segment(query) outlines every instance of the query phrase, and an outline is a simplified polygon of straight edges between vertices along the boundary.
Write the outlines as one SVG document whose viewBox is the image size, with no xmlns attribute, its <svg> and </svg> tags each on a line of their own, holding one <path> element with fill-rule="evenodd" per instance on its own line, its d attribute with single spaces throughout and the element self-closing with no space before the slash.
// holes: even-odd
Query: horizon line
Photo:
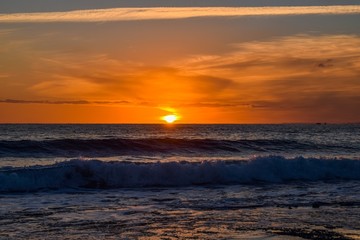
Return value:
<svg viewBox="0 0 360 240">
<path fill-rule="evenodd" d="M 56 125 L 163 125 L 167 126 L 182 125 L 288 125 L 293 124 L 316 125 L 335 125 L 356 124 L 360 124 L 360 121 L 352 122 L 328 122 L 320 121 L 322 122 L 317 122 L 313 121 L 315 122 L 294 122 L 272 123 L 230 123 L 232 122 L 226 123 L 175 123 L 169 124 L 164 122 L 134 123 L 103 123 L 99 122 L 95 123 L 88 122 L 90 123 L 74 122 L 38 122 L 0 122 L 0 125 Z"/>
</svg>

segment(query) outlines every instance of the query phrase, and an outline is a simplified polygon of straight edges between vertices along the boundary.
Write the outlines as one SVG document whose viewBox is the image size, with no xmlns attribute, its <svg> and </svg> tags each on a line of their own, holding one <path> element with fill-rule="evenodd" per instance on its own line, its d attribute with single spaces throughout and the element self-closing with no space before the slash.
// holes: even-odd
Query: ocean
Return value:
<svg viewBox="0 0 360 240">
<path fill-rule="evenodd" d="M 360 124 L 319 124 L 246 125 L 150 124 L 117 125 L 85 124 L 0 124 L 0 239 L 360 239 Z"/>
</svg>

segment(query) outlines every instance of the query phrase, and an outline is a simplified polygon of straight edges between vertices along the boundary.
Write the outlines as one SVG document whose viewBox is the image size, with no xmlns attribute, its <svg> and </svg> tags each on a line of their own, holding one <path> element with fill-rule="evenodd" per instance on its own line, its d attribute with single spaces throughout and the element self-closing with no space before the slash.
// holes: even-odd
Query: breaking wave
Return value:
<svg viewBox="0 0 360 240">
<path fill-rule="evenodd" d="M 270 156 L 251 159 L 247 161 L 231 161 L 175 162 L 142 163 L 126 162 L 108 162 L 96 160 L 82 160 L 76 159 L 47 166 L 39 166 L 19 168 L 9 167 L 0 168 L 0 192 L 25 192 L 69 189 L 101 189 L 124 188 L 163 187 L 176 187 L 202 185 L 223 185 L 269 183 L 286 183 L 296 181 L 306 181 L 360 180 L 360 160 L 307 158 L 302 157 L 287 159 L 281 156 Z"/>
<path fill-rule="evenodd" d="M 76 157 L 80 156 L 87 157 L 105 157 L 125 155 L 129 154 L 133 155 L 152 154 L 166 154 L 183 153 L 187 154 L 196 153 L 234 153 L 247 151 L 258 152 L 280 152 L 292 150 L 307 151 L 317 150 L 340 151 L 359 151 L 359 149 L 353 146 L 338 146 L 321 144 L 317 144 L 310 142 L 304 142 L 293 140 L 279 140 L 275 139 L 267 140 L 262 139 L 248 140 L 228 140 L 206 139 L 186 139 L 164 138 L 125 139 L 124 139 L 65 139 L 37 141 L 31 140 L 9 141 L 0 141 L 0 157 Z"/>
</svg>

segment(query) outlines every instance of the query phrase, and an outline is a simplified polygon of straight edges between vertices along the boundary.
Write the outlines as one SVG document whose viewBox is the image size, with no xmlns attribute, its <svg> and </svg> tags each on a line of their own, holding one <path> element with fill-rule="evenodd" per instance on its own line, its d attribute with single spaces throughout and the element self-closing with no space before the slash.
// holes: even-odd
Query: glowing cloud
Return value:
<svg viewBox="0 0 360 240">
<path fill-rule="evenodd" d="M 176 19 L 198 17 L 217 17 L 221 16 L 226 17 L 254 16 L 265 15 L 292 15 L 315 14 L 356 14 L 360 13 L 360 5 L 337 5 L 335 6 L 294 6 L 290 7 L 286 6 L 282 7 L 198 7 L 194 8 L 188 7 L 160 8 L 116 8 L 108 9 L 82 10 L 63 12 L 24 13 L 6 14 L 0 14 L 0 22 L 92 22 L 115 21 L 147 20 L 162 19 Z"/>
</svg>

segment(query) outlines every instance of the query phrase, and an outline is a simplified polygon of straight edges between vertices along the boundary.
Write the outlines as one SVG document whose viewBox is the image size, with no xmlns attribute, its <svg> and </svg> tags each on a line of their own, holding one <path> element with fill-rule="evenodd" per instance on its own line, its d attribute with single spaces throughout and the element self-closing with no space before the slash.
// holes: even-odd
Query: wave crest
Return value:
<svg viewBox="0 0 360 240">
<path fill-rule="evenodd" d="M 35 141 L 31 140 L 11 141 L 0 141 L 0 157 L 76 157 L 80 156 L 87 157 L 105 157 L 127 155 L 145 155 L 154 153 L 159 154 L 170 154 L 179 153 L 183 154 L 202 153 L 230 153 L 230 154 L 249 151 L 257 153 L 262 152 L 285 152 L 290 150 L 303 151 L 315 151 L 324 150 L 332 152 L 341 151 L 353 152 L 360 150 L 351 146 L 331 146 L 293 140 L 280 140 L 276 139 L 268 140 L 263 139 L 243 140 L 228 140 L 206 139 L 187 139 L 165 138 L 126 139 L 125 139 L 117 138 L 119 139 L 66 139 Z"/>
<path fill-rule="evenodd" d="M 108 189 L 113 188 L 135 188 L 159 186 L 164 187 L 174 187 L 198 185 L 240 184 L 269 183 L 285 183 L 293 181 L 343 180 L 360 180 L 360 160 L 342 159 L 329 159 L 307 158 L 300 157 L 289 159 L 279 156 L 270 156 L 251 159 L 247 161 L 231 161 L 177 162 L 140 163 L 126 162 L 107 162 L 96 160 L 82 160 L 76 159 L 47 166 L 16 168 L 9 167 L 0 169 L 0 192 L 23 192 L 72 188 Z"/>
</svg>

